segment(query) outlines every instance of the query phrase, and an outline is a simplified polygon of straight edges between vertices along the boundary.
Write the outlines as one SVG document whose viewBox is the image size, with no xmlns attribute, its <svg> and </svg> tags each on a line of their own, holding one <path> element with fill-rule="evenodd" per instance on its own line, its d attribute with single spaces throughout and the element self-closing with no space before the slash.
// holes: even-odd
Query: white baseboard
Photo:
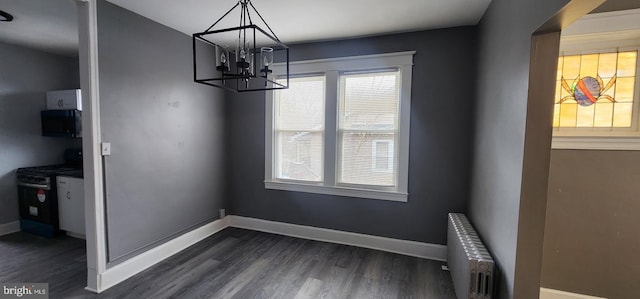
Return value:
<svg viewBox="0 0 640 299">
<path fill-rule="evenodd" d="M 446 261 L 446 246 L 442 245 L 395 239 L 350 232 L 292 224 L 238 216 L 228 216 L 229 220 L 229 226 L 284 235 L 307 239 L 362 247 L 395 253 L 411 256 L 441 261 Z"/>
<path fill-rule="evenodd" d="M 228 216 L 223 219 L 216 220 L 201 227 L 186 233 L 136 256 L 108 269 L 99 275 L 98 290 L 90 289 L 87 290 L 99 293 L 123 281 L 148 268 L 193 245 L 229 226 Z"/>
<path fill-rule="evenodd" d="M 608 299 L 604 297 L 598 297 L 580 294 L 563 291 L 552 289 L 544 288 L 540 288 L 540 299 Z"/>
<path fill-rule="evenodd" d="M 13 222 L 6 223 L 4 224 L 0 224 L 0 236 L 9 234 L 17 232 L 21 231 L 20 230 L 20 223 L 19 221 L 15 221 Z"/>
</svg>

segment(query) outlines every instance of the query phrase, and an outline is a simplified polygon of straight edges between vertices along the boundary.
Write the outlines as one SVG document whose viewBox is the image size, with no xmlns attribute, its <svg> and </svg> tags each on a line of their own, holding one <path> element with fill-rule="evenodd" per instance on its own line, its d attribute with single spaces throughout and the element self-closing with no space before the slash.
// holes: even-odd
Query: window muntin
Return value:
<svg viewBox="0 0 640 299">
<path fill-rule="evenodd" d="M 325 76 L 313 76 L 290 78 L 289 89 L 274 91 L 274 140 L 275 178 L 289 180 L 316 182 L 321 182 L 323 178 L 324 125 L 325 120 Z"/>
<path fill-rule="evenodd" d="M 397 161 L 395 157 L 395 147 L 389 148 L 388 144 L 397 144 L 397 136 L 399 113 L 399 92 L 400 76 L 398 70 L 358 73 L 344 73 L 340 75 L 340 87 L 338 111 L 338 146 L 339 158 L 337 183 L 389 187 L 395 187 L 397 183 Z M 378 152 L 376 142 L 381 143 L 384 140 L 386 145 L 386 159 L 377 159 Z M 384 172 L 376 167 L 372 168 L 373 164 L 384 165 Z"/>
<path fill-rule="evenodd" d="M 576 133 L 583 132 L 588 128 L 593 135 L 601 135 L 610 132 L 633 131 L 637 130 L 637 103 L 635 86 L 637 79 L 637 50 L 624 50 L 616 52 L 602 52 L 560 56 L 558 62 L 556 92 L 554 110 L 553 127 L 560 132 Z"/>
</svg>

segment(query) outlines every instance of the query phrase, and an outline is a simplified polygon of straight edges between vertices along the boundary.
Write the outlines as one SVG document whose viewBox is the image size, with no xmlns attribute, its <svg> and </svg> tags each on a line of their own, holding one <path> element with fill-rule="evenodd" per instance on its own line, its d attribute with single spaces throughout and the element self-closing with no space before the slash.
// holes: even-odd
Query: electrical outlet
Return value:
<svg viewBox="0 0 640 299">
<path fill-rule="evenodd" d="M 222 219 L 226 216 L 226 212 L 225 209 L 219 209 L 219 218 Z"/>
</svg>

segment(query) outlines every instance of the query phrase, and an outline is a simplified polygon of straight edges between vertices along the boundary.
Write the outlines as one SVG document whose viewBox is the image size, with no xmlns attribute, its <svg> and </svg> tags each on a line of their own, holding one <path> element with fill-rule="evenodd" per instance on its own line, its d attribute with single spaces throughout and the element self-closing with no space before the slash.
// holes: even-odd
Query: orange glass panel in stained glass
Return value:
<svg viewBox="0 0 640 299">
<path fill-rule="evenodd" d="M 615 103 L 614 106 L 613 123 L 613 127 L 630 127 L 632 118 L 632 111 L 633 103 Z"/>
<path fill-rule="evenodd" d="M 576 127 L 593 127 L 594 120 L 595 106 L 594 108 L 595 104 L 590 106 L 578 106 L 577 109 L 576 123 Z"/>
<path fill-rule="evenodd" d="M 612 127 L 613 111 L 613 103 L 608 101 L 600 101 L 594 104 L 595 108 L 594 127 Z"/>
<path fill-rule="evenodd" d="M 598 54 L 591 54 L 587 55 L 581 55 L 580 77 L 590 76 L 592 77 L 596 77 L 598 73 Z"/>
<path fill-rule="evenodd" d="M 564 56 L 563 60 L 563 75 L 562 75 L 569 83 L 569 80 L 573 81 L 580 73 L 580 62 L 581 60 L 579 55 L 576 55 L 572 56 Z"/>
<path fill-rule="evenodd" d="M 563 56 L 560 56 L 558 60 L 557 75 L 557 79 L 555 80 L 560 80 L 563 72 Z"/>
<path fill-rule="evenodd" d="M 607 77 L 609 78 L 616 74 L 617 64 L 617 60 L 618 56 L 617 53 L 603 53 L 599 55 L 598 74 L 603 78 Z"/>
<path fill-rule="evenodd" d="M 635 77 L 622 77 L 618 78 L 613 88 L 609 91 L 604 93 L 614 96 L 617 101 L 630 101 L 633 97 L 634 93 Z M 615 96 L 613 93 L 609 92 L 614 89 L 615 87 Z M 606 80 L 605 83 L 606 85 Z"/>
<path fill-rule="evenodd" d="M 574 102 L 568 102 L 568 101 L 560 105 L 560 112 L 559 123 L 560 127 L 574 127 L 576 126 L 576 122 L 577 108 L 578 104 Z"/>
<path fill-rule="evenodd" d="M 617 73 L 618 77 L 622 77 L 635 76 L 636 68 L 637 51 L 631 51 L 629 52 L 622 52 L 618 53 L 618 69 Z"/>
<path fill-rule="evenodd" d="M 560 104 L 555 104 L 554 107 L 553 128 L 554 127 L 559 127 L 560 123 Z"/>
</svg>

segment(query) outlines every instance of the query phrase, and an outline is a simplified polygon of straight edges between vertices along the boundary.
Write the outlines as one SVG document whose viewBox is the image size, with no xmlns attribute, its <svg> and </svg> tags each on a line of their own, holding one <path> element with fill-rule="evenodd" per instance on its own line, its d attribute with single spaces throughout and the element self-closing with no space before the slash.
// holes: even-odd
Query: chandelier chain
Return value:
<svg viewBox="0 0 640 299">
<path fill-rule="evenodd" d="M 260 18 L 262 21 L 267 27 L 276 40 L 280 42 L 279 38 L 277 36 L 271 28 L 258 11 L 253 5 L 250 1 L 248 1 L 251 6 Z"/>
<path fill-rule="evenodd" d="M 241 2 L 238 2 L 228 11 L 220 18 L 203 32 L 207 32 L 209 31 L 224 18 L 236 8 L 240 3 Z"/>
</svg>

